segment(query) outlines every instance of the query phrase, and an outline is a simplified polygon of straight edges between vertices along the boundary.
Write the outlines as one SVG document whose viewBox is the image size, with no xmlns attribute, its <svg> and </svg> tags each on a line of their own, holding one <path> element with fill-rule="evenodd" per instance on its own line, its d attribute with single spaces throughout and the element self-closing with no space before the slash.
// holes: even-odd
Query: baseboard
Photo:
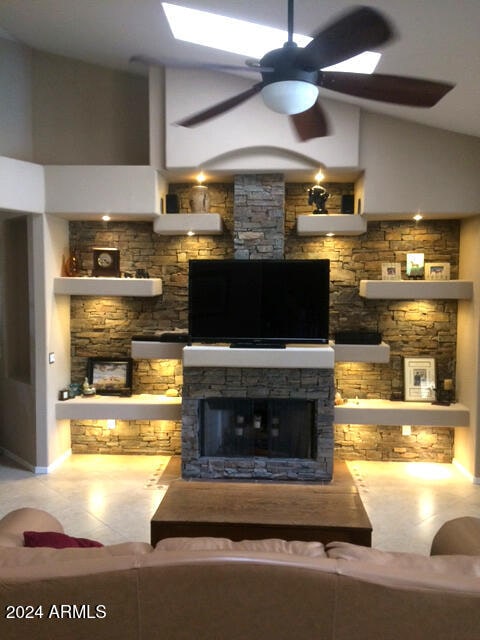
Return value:
<svg viewBox="0 0 480 640">
<path fill-rule="evenodd" d="M 28 470 L 37 475 L 48 474 L 60 466 L 66 459 L 72 455 L 72 451 L 71 448 L 66 451 L 52 463 L 46 467 L 33 465 L 21 457 L 5 448 L 1 448 L 0 451 L 3 455 L 17 463 L 21 467 Z"/>
<path fill-rule="evenodd" d="M 453 458 L 452 463 L 460 472 L 474 484 L 476 484 L 480 485 L 480 477 L 475 476 L 471 473 L 455 458 Z"/>
</svg>

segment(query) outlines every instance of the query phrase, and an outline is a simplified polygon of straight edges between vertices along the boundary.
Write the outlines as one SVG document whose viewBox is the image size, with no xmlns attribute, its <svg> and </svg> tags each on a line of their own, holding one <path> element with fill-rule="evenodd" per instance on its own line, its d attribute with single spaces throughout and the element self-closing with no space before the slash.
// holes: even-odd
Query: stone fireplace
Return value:
<svg viewBox="0 0 480 640">
<path fill-rule="evenodd" d="M 185 367 L 182 407 L 182 471 L 185 478 L 286 480 L 307 481 L 327 481 L 331 479 L 333 466 L 333 369 L 221 367 Z"/>
<path fill-rule="evenodd" d="M 323 351 L 329 361 L 328 347 L 304 349 L 307 353 L 297 354 L 302 349 L 284 350 L 253 364 L 248 349 L 233 349 L 243 362 L 235 364 L 229 355 L 214 346 L 207 365 L 197 362 L 189 363 L 188 350 L 196 347 L 187 347 L 184 353 L 182 408 L 182 474 L 187 478 L 248 479 L 310 481 L 328 481 L 332 478 L 334 438 L 334 405 L 333 354 L 329 365 L 316 355 Z M 285 185 L 282 174 L 236 175 L 234 195 L 234 257 L 239 260 L 283 258 L 285 241 L 284 218 Z"/>
</svg>

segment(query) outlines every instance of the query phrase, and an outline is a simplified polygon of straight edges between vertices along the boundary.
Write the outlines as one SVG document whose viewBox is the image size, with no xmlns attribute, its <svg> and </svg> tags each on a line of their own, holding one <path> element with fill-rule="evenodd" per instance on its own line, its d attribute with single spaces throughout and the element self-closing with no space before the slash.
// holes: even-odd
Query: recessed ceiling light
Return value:
<svg viewBox="0 0 480 640">
<path fill-rule="evenodd" d="M 417 214 L 413 216 L 413 220 L 418 221 L 422 220 L 423 218 L 424 217 L 420 214 Z"/>
<path fill-rule="evenodd" d="M 103 221 L 110 221 L 111 219 L 112 218 L 108 215 L 103 215 L 102 218 Z"/>
<path fill-rule="evenodd" d="M 270 50 L 281 48 L 288 38 L 287 31 L 233 18 L 163 2 L 162 6 L 173 34 L 176 39 L 258 59 L 262 58 Z M 365 52 L 348 60 L 327 68 L 328 70 L 347 71 L 362 73 L 372 73 L 378 63 L 381 53 Z M 292 38 L 299 47 L 305 47 L 313 38 L 295 33 Z"/>
</svg>

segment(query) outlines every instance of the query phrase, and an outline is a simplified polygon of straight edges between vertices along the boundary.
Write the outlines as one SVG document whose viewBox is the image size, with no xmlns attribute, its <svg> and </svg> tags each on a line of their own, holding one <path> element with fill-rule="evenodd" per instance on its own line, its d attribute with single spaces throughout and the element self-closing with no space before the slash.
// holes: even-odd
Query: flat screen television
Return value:
<svg viewBox="0 0 480 640">
<path fill-rule="evenodd" d="M 192 342 L 227 342 L 234 346 L 283 346 L 288 343 L 327 343 L 329 335 L 329 260 L 325 259 L 310 260 L 190 260 L 189 265 L 189 337 Z"/>
</svg>

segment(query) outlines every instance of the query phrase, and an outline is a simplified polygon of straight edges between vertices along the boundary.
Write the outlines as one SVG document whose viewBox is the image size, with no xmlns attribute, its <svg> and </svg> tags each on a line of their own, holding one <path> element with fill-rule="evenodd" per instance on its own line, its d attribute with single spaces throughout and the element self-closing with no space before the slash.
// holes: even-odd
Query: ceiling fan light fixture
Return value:
<svg viewBox="0 0 480 640">
<path fill-rule="evenodd" d="M 278 113 L 292 115 L 308 110 L 316 101 L 318 97 L 318 88 L 314 85 L 308 82 L 295 80 L 287 80 L 267 84 L 262 88 L 261 93 L 264 102 L 268 108 Z"/>
</svg>

